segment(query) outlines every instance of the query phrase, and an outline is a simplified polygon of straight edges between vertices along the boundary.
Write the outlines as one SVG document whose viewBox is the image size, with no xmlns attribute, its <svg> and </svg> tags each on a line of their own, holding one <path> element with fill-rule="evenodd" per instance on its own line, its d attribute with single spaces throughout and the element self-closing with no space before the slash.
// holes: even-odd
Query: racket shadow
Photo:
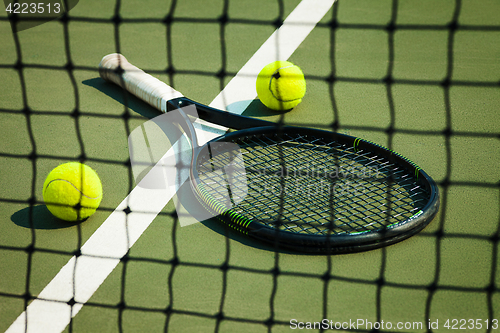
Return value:
<svg viewBox="0 0 500 333">
<path fill-rule="evenodd" d="M 276 252 L 286 254 L 309 255 L 315 255 L 310 253 L 297 252 L 280 249 L 275 249 L 274 246 L 265 244 L 235 230 L 217 219 L 217 217 L 213 217 L 208 219 L 203 219 L 202 216 L 206 216 L 206 211 L 200 212 L 204 209 L 198 204 L 198 200 L 192 190 L 188 180 L 179 189 L 174 198 L 176 205 L 180 224 L 189 229 L 189 225 L 195 223 L 200 223 L 214 232 L 232 241 L 237 242 L 243 245 L 270 252 Z M 183 206 L 179 207 L 179 202 Z M 180 220 L 185 219 L 184 222 Z"/>
<path fill-rule="evenodd" d="M 296 255 L 309 256 L 316 255 L 311 253 L 297 252 L 280 249 L 276 249 L 272 246 L 269 246 L 251 238 L 238 232 L 226 225 L 218 221 L 214 218 L 200 222 L 205 226 L 215 232 L 223 236 L 228 238 L 232 241 L 240 243 L 243 245 L 270 252 L 276 252 L 282 254 L 289 254 Z"/>
<path fill-rule="evenodd" d="M 158 111 L 131 94 L 125 95 L 122 88 L 105 81 L 99 77 L 82 81 L 82 83 L 96 89 L 127 107 L 131 110 L 149 119 L 153 119 L 159 115 Z M 216 233 L 233 241 L 238 242 L 246 246 L 249 246 L 263 250 L 273 252 L 275 251 L 273 247 L 268 246 L 241 234 L 224 225 L 213 218 L 199 222 Z M 271 115 L 258 100 L 253 100 L 247 110 L 251 115 L 267 116 Z M 189 182 L 185 182 L 181 191 L 177 193 L 177 197 L 186 195 L 191 196 L 193 195 L 190 188 Z M 29 227 L 29 220 L 27 220 L 27 212 L 24 212 L 24 218 L 19 214 L 16 218 L 17 223 L 25 227 Z M 44 205 L 42 208 L 35 208 L 38 213 L 42 212 L 44 207 L 48 215 L 52 215 L 48 211 Z M 53 221 L 47 228 L 51 226 L 57 226 L 57 221 Z M 193 196 L 190 200 L 196 200 Z M 181 201 L 185 202 L 186 198 Z"/>
<path fill-rule="evenodd" d="M 265 119 L 263 118 L 274 117 L 277 115 L 284 115 L 292 110 L 281 110 L 283 111 L 277 110 L 271 111 L 257 98 L 252 100 L 248 104 L 249 100 L 236 102 L 229 105 L 227 107 L 228 110 L 239 110 L 244 109 L 243 115 L 247 117 L 258 118 Z"/>
<path fill-rule="evenodd" d="M 99 77 L 82 81 L 83 84 L 92 87 L 96 89 L 135 112 L 149 119 L 155 118 L 159 115 L 158 111 L 130 93 L 125 94 L 123 89 L 118 86 L 103 80 L 103 79 Z"/>
</svg>

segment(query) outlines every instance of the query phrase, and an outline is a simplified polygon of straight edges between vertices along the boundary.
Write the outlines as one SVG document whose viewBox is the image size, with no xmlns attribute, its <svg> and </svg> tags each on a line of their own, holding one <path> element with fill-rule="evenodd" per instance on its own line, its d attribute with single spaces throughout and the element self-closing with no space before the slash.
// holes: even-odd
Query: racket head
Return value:
<svg viewBox="0 0 500 333">
<path fill-rule="evenodd" d="M 400 241 L 417 233 L 433 220 L 439 208 L 439 192 L 436 184 L 429 175 L 408 159 L 379 145 L 347 135 L 307 128 L 269 126 L 237 131 L 218 138 L 209 143 L 211 153 L 200 153 L 194 156 L 191 172 L 192 187 L 203 206 L 212 211 L 219 221 L 240 232 L 277 248 L 305 253 L 345 253 L 363 251 L 388 245 Z M 222 169 L 237 155 L 242 173 L 235 175 L 213 171 Z M 238 151 L 231 151 L 232 147 L 237 147 Z M 227 181 L 232 177 L 236 182 Z"/>
</svg>

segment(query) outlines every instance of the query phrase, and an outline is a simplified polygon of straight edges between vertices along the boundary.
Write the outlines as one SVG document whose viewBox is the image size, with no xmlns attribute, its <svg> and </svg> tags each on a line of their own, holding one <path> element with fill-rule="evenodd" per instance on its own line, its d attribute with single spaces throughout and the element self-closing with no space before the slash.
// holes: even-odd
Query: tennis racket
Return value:
<svg viewBox="0 0 500 333">
<path fill-rule="evenodd" d="M 243 234 L 250 236 L 275 248 L 305 253 L 347 253 L 369 250 L 396 243 L 417 233 L 432 221 L 439 209 L 439 191 L 433 179 L 414 163 L 401 155 L 381 146 L 359 138 L 317 129 L 279 125 L 274 123 L 218 110 L 186 98 L 181 93 L 129 63 L 121 54 L 109 54 L 102 59 L 99 69 L 102 78 L 117 84 L 162 112 L 180 109 L 188 105 L 195 105 L 199 118 L 210 123 L 238 130 L 215 138 L 206 145 L 199 143 L 189 115 L 185 114 L 182 126 L 195 148 L 190 165 L 190 182 L 195 198 L 219 221 Z M 227 173 L 213 171 L 225 169 L 234 159 L 238 155 L 245 168 L 235 178 L 246 180 L 228 190 Z M 238 185 L 243 183 L 243 188 L 238 192 Z"/>
</svg>

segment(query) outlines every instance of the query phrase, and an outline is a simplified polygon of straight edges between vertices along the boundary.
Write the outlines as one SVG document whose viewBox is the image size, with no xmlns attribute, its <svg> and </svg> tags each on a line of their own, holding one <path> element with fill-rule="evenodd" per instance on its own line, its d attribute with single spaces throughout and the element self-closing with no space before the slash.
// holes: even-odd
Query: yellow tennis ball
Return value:
<svg viewBox="0 0 500 333">
<path fill-rule="evenodd" d="M 88 166 L 77 162 L 71 162 L 60 165 L 51 171 L 44 182 L 43 189 L 43 197 L 47 207 L 52 214 L 58 218 L 67 221 L 78 221 L 83 220 L 94 214 L 102 199 L 102 184 L 96 172 Z"/>
<path fill-rule="evenodd" d="M 291 109 L 300 103 L 306 92 L 306 84 L 304 75 L 300 68 L 292 63 L 287 61 L 275 61 L 265 66 L 260 72 L 257 78 L 256 87 L 258 96 L 262 103 L 267 107 L 274 110 L 287 110 Z"/>
</svg>

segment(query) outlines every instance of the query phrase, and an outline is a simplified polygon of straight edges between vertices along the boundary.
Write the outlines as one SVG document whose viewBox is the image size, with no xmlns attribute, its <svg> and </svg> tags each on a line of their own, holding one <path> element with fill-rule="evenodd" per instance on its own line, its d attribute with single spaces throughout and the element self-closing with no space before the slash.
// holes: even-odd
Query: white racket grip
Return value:
<svg viewBox="0 0 500 333">
<path fill-rule="evenodd" d="M 181 93 L 158 79 L 146 73 L 137 67 L 129 63 L 122 54 L 114 53 L 104 56 L 99 65 L 99 71 L 101 78 L 114 83 L 122 87 L 132 94 L 146 102 L 157 109 L 163 112 L 167 112 L 167 101 L 183 96 Z M 116 71 L 119 66 L 124 71 L 121 75 Z"/>
</svg>

